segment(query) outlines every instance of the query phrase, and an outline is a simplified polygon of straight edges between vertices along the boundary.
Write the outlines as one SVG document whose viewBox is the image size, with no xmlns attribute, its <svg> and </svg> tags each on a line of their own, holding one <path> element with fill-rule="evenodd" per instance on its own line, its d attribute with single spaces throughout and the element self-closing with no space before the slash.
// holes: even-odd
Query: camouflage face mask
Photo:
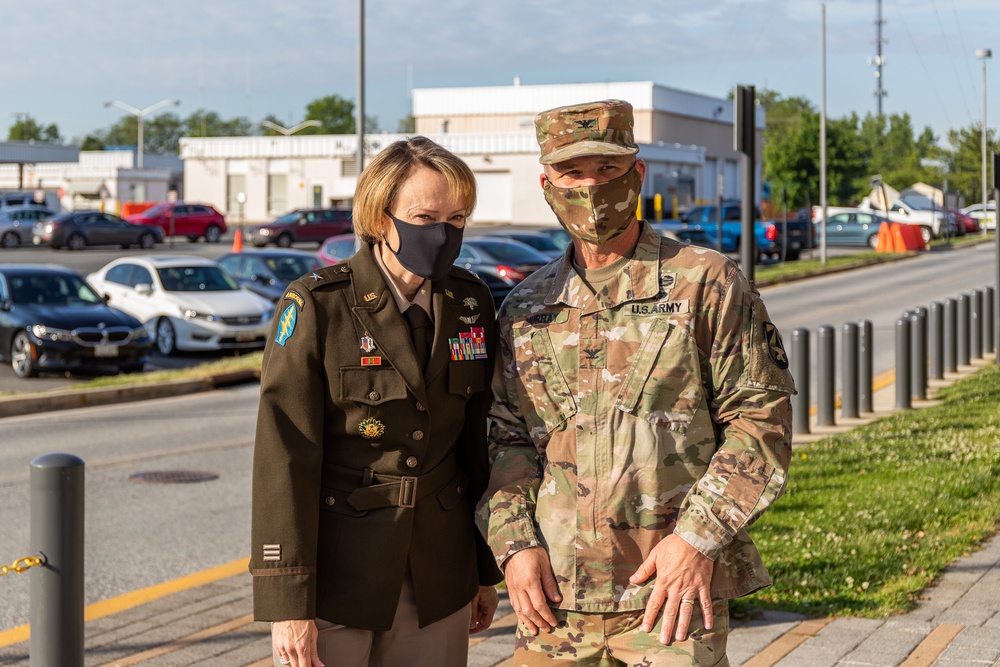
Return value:
<svg viewBox="0 0 1000 667">
<path fill-rule="evenodd" d="M 596 185 L 562 188 L 554 186 L 547 178 L 544 189 L 545 199 L 566 231 L 575 238 L 594 244 L 600 245 L 622 233 L 627 227 L 635 213 L 642 180 L 634 165 L 629 171 L 618 178 Z"/>
</svg>

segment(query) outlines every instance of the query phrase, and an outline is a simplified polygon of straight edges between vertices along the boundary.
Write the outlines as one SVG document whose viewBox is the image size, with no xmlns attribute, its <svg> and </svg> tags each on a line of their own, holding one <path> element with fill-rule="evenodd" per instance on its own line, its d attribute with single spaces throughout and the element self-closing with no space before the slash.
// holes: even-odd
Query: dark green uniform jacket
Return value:
<svg viewBox="0 0 1000 667">
<path fill-rule="evenodd" d="M 473 520 L 473 507 L 485 490 L 488 477 L 486 430 L 496 333 L 491 293 L 476 276 L 458 268 L 432 285 L 431 303 L 436 331 L 426 374 L 418 366 L 407 325 L 374 259 L 372 247 L 365 247 L 348 260 L 292 282 L 279 304 L 264 357 L 253 469 L 252 545 L 250 565 L 254 587 L 254 618 L 259 621 L 318 618 L 355 628 L 387 631 L 392 624 L 408 562 L 411 571 L 421 628 L 458 610 L 472 599 L 479 585 L 495 584 L 502 578 Z"/>
</svg>

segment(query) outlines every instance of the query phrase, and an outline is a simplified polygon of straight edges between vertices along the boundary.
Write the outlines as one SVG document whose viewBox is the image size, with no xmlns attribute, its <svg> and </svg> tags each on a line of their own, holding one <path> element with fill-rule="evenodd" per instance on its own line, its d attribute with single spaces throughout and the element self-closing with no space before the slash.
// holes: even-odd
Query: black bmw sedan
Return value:
<svg viewBox="0 0 1000 667">
<path fill-rule="evenodd" d="M 22 378 L 35 377 L 43 371 L 93 371 L 134 372 L 142 369 L 154 340 L 137 319 L 110 306 L 76 273 L 63 267 L 48 265 L 0 264 L 0 359 L 9 361 L 16 375 Z"/>
</svg>

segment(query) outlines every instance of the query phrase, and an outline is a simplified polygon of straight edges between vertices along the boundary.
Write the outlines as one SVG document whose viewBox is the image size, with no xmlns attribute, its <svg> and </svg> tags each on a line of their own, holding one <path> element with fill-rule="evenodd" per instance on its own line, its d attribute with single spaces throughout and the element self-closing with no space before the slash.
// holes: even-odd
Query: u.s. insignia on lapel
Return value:
<svg viewBox="0 0 1000 667">
<path fill-rule="evenodd" d="M 371 292 L 369 293 L 363 297 L 365 302 L 369 302 L 377 298 L 377 294 L 375 292 Z"/>
<path fill-rule="evenodd" d="M 385 430 L 384 424 L 378 420 L 373 418 L 366 418 L 358 425 L 359 433 L 366 439 L 374 439 L 383 435 Z"/>
<path fill-rule="evenodd" d="M 463 305 L 471 310 L 477 308 L 479 305 L 477 300 L 473 297 L 466 297 L 463 301 Z"/>
<path fill-rule="evenodd" d="M 366 331 L 364 336 L 361 337 L 360 342 L 360 349 L 366 353 L 369 353 L 375 350 L 376 347 L 374 339 L 370 336 L 368 332 Z"/>
</svg>

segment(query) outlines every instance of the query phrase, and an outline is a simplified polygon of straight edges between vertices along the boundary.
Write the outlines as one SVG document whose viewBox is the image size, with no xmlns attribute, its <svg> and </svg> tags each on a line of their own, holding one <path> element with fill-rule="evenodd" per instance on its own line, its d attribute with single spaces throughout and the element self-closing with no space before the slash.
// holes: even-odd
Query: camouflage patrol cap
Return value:
<svg viewBox="0 0 1000 667">
<path fill-rule="evenodd" d="M 551 164 L 575 157 L 591 155 L 634 155 L 638 153 L 638 147 L 634 140 L 632 106 L 627 102 L 620 100 L 606 100 L 579 105 L 560 107 L 540 113 L 535 118 L 536 133 L 541 150 L 540 163 Z"/>
</svg>

